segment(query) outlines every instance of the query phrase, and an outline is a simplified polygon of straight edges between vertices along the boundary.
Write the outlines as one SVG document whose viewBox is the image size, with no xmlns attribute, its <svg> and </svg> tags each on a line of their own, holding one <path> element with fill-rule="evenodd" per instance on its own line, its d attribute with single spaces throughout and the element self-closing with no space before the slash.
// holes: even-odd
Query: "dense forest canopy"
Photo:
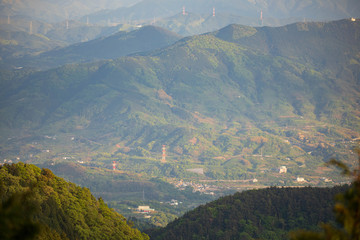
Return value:
<svg viewBox="0 0 360 240">
<path fill-rule="evenodd" d="M 36 239 L 117 239 L 149 239 L 147 235 L 142 233 L 128 225 L 125 218 L 108 207 L 101 198 L 98 200 L 90 193 L 89 189 L 80 187 L 54 175 L 49 169 L 41 169 L 33 165 L 21 163 L 0 166 L 0 239 L 23 239 L 27 236 L 35 235 Z"/>
<path fill-rule="evenodd" d="M 265 239 L 269 240 L 288 239 L 288 235 L 289 231 L 301 228 L 314 230 L 319 229 L 319 224 L 334 219 L 333 211 L 334 199 L 335 195 L 344 191 L 348 186 L 343 187 L 325 188 L 314 188 L 310 187 L 300 188 L 278 188 L 274 187 L 258 190 L 251 190 L 224 197 L 218 200 L 199 207 L 171 223 L 167 227 L 150 232 L 151 239 L 242 239 Z"/>
</svg>

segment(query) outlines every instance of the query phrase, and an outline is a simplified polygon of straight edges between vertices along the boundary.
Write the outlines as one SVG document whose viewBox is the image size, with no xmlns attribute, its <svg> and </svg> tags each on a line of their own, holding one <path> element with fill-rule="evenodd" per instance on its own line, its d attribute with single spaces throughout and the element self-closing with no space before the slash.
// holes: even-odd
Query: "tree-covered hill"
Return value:
<svg viewBox="0 0 360 240">
<path fill-rule="evenodd" d="M 325 69 L 337 74 L 341 73 L 341 69 L 349 65 L 348 63 L 352 60 L 354 51 L 356 53 L 359 49 L 357 42 L 360 37 L 359 22 L 353 22 L 350 25 L 348 20 L 341 20 L 333 22 L 311 22 L 305 23 L 301 22 L 277 28 L 271 28 L 267 27 L 255 28 L 246 27 L 238 25 L 230 25 L 214 33 L 216 37 L 221 39 L 239 44 L 264 53 L 298 60 L 306 65 L 315 67 L 317 69 Z"/>
<path fill-rule="evenodd" d="M 2 239 L 27 239 L 35 233 L 39 233 L 32 239 L 142 239 L 149 239 L 147 235 L 142 233 L 128 225 L 125 218 L 109 208 L 102 199 L 96 200 L 87 188 L 81 188 L 56 176 L 49 169 L 41 169 L 33 165 L 20 163 L 14 164 L 7 164 L 0 166 L 0 237 Z"/>
<path fill-rule="evenodd" d="M 334 219 L 333 213 L 334 199 L 335 195 L 344 191 L 348 187 L 323 188 L 313 188 L 309 187 L 301 188 L 275 188 L 275 187 L 259 190 L 254 190 L 237 193 L 231 196 L 227 196 L 215 201 L 199 207 L 187 213 L 183 216 L 170 223 L 167 227 L 150 231 L 150 235 L 151 239 L 246 239 L 265 239 L 269 240 L 288 239 L 288 233 L 299 228 L 315 230 L 319 227 L 320 223 L 328 222 Z"/>
<path fill-rule="evenodd" d="M 177 176 L 186 170 L 177 166 L 187 164 L 203 168 L 207 177 L 232 179 L 260 177 L 269 174 L 277 181 L 276 170 L 281 165 L 288 166 L 289 172 L 281 183 L 293 181 L 300 174 L 324 176 L 325 172 L 321 168 L 323 161 L 332 157 L 352 159 L 351 141 L 359 136 L 360 122 L 359 107 L 359 31 L 360 25 L 358 21 L 344 20 L 326 23 L 304 23 L 275 28 L 255 28 L 233 25 L 213 33 L 185 38 L 166 48 L 147 53 L 94 63 L 68 65 L 54 69 L 27 74 L 26 69 L 10 72 L 2 71 L 0 103 L 0 126 L 3 132 L 2 141 L 5 156 L 16 157 L 15 153 L 26 153 L 18 157 L 34 160 L 34 155 L 55 159 L 67 152 L 105 151 L 109 153 L 109 159 L 123 160 L 124 168 L 130 167 L 129 155 L 146 159 L 147 164 L 139 164 L 143 171 L 155 174 L 150 165 L 160 157 L 162 145 L 166 144 L 172 171 Z M 63 136 L 62 149 L 53 145 L 43 136 Z M 51 154 L 43 154 L 46 148 L 51 148 Z M 338 144 L 347 140 L 350 144 Z"/>
</svg>

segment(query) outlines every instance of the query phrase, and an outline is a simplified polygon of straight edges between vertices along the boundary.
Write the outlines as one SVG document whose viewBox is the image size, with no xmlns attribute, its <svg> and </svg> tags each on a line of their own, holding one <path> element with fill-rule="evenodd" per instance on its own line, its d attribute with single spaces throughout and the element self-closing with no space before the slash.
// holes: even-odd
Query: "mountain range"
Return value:
<svg viewBox="0 0 360 240">
<path fill-rule="evenodd" d="M 132 228 L 133 223 L 142 230 L 155 226 L 163 227 L 186 212 L 219 197 L 239 191 L 256 188 L 265 190 L 239 193 L 199 207 L 160 230 L 147 230 L 153 239 L 194 238 L 285 239 L 289 231 L 297 227 L 308 228 L 330 218 L 330 198 L 342 188 L 267 188 L 271 186 L 310 186 L 326 187 L 349 182 L 324 163 L 334 158 L 354 168 L 360 139 L 360 44 L 359 2 L 354 0 L 335 1 L 263 0 L 190 1 L 158 0 L 49 1 L 7 0 L 0 3 L 0 179 L 0 216 L 8 214 L 4 209 L 10 206 L 10 219 L 19 217 L 21 224 L 40 230 L 41 237 L 52 239 L 104 238 L 103 234 L 147 239 L 147 236 Z M 157 210 L 146 215 L 133 210 L 142 205 L 148 205 Z M 130 222 L 106 207 L 104 201 L 118 212 L 134 221 Z M 57 177 L 49 169 L 65 179 L 86 188 L 80 188 Z M 30 213 L 22 218 L 15 209 Z M 96 201 L 88 189 L 97 197 L 103 198 Z M 47 168 L 42 170 L 28 163 Z M 41 210 L 34 214 L 34 206 Z M 30 188 L 32 193 L 23 191 Z"/>
<path fill-rule="evenodd" d="M 73 44 L 77 42 L 89 41 L 99 37 L 103 37 L 115 32 L 114 28 L 118 30 L 132 30 L 141 25 L 156 25 L 185 36 L 204 33 L 217 30 L 231 24 L 238 24 L 252 26 L 280 26 L 302 21 L 329 21 L 352 17 L 358 18 L 360 7 L 358 2 L 353 0 L 337 1 L 301 1 L 297 0 L 287 1 L 265 1 L 261 0 L 249 1 L 245 0 L 239 1 L 228 0 L 224 1 L 189 1 L 185 0 L 179 1 L 148 0 L 138 1 L 113 1 L 109 0 L 84 2 L 80 0 L 74 1 L 66 1 L 61 4 L 53 2 L 39 0 L 34 3 L 24 0 L 19 1 L 4 1 L 0 3 L 0 27 L 10 25 L 12 29 L 19 28 L 29 33 L 43 35 L 52 40 L 63 41 Z"/>
<path fill-rule="evenodd" d="M 320 183 L 320 176 L 327 176 L 328 172 L 322 168 L 322 163 L 332 157 L 352 159 L 351 141 L 359 136 L 359 44 L 359 22 L 347 19 L 325 23 L 298 23 L 280 27 L 248 27 L 240 25 L 232 25 L 211 33 L 184 38 L 169 46 L 148 52 L 94 63 L 66 65 L 58 68 L 35 72 L 29 68 L 13 71 L 3 70 L 1 79 L 0 122 L 4 157 L 15 157 L 18 152 L 21 159 L 33 160 L 34 155 L 42 159 L 51 159 L 77 148 L 78 157 L 86 159 L 89 151 L 102 151 L 111 153 L 109 160 L 136 156 L 144 158 L 150 164 L 142 164 L 144 172 L 151 172 L 151 162 L 159 158 L 163 144 L 167 146 L 168 160 L 174 170 L 180 165 L 204 168 L 206 177 L 235 179 L 257 177 L 272 178 L 277 184 L 294 181 L 296 175 L 316 176 L 316 184 Z M 93 45 L 107 42 L 103 49 L 117 49 L 117 41 L 109 41 L 123 33 L 109 38 L 71 47 L 71 52 L 84 52 L 95 53 Z M 158 33 L 164 33 L 174 41 L 177 36 L 155 27 L 145 27 L 141 39 L 150 39 Z M 73 140 L 60 142 L 62 149 L 53 145 L 40 136 L 71 136 Z M 291 173 L 279 180 L 273 170 L 285 164 Z M 51 154 L 43 154 L 43 148 L 51 148 Z M 143 31 L 140 29 L 126 36 L 133 36 Z M 338 144 L 342 141 L 349 141 L 349 144 Z M 110 52 L 103 50 L 104 55 Z"/>
<path fill-rule="evenodd" d="M 276 20 L 287 19 L 287 23 L 292 23 L 300 20 L 307 19 L 311 21 L 321 21 L 336 20 L 344 18 L 358 17 L 360 7 L 359 3 L 353 0 L 340 1 L 300 1 L 296 0 L 288 1 L 283 0 L 279 1 L 277 0 L 265 1 L 261 0 L 249 1 L 245 0 L 239 1 L 229 0 L 225 1 L 217 0 L 209 1 L 203 0 L 195 1 L 184 0 L 180 1 L 150 0 L 145 0 L 131 6 L 114 9 L 103 10 L 86 16 L 96 23 L 106 23 L 107 21 L 116 22 L 153 20 L 167 18 L 180 13 L 183 15 L 192 14 L 199 14 L 203 16 L 212 16 L 214 8 L 216 16 L 232 15 L 237 16 L 239 21 L 234 22 L 234 18 L 227 18 L 226 25 L 234 23 L 246 25 L 250 20 L 254 26 L 258 26 L 262 23 L 260 19 L 262 15 L 263 24 L 267 25 L 276 23 Z M 84 17 L 81 21 L 85 21 Z"/>
<path fill-rule="evenodd" d="M 61 4 L 55 1 L 50 1 L 38 0 L 34 1 L 24 0 L 15 1 L 11 0 L 5 0 L 0 2 L 0 11 L 2 18 L 8 17 L 19 16 L 24 16 L 32 18 L 33 20 L 37 20 L 44 21 L 50 23 L 58 22 L 63 21 L 67 19 L 74 19 L 80 16 L 104 9 L 129 6 L 136 3 L 136 0 L 128 1 L 130 0 L 117 0 L 119 1 L 109 0 L 96 1 L 90 0 L 91 1 L 78 0 L 72 1 L 68 0 L 61 2 Z"/>
</svg>

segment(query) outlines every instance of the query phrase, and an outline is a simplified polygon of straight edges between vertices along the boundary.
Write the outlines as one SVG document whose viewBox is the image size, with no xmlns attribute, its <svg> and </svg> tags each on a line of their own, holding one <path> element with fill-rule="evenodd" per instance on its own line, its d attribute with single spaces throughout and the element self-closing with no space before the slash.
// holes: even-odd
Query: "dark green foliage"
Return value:
<svg viewBox="0 0 360 240">
<path fill-rule="evenodd" d="M 317 229 L 320 223 L 328 221 L 333 218 L 332 208 L 334 196 L 338 193 L 343 191 L 348 187 L 320 188 L 313 188 L 309 187 L 301 188 L 271 188 L 247 191 L 224 197 L 218 200 L 199 207 L 171 223 L 165 228 L 149 232 L 151 239 L 275 239 L 288 239 L 288 231 L 300 228 Z"/>
<path fill-rule="evenodd" d="M 33 239 L 40 231 L 40 227 L 41 225 L 33 220 L 33 216 L 35 212 L 35 207 L 29 202 L 30 194 L 28 191 L 23 193 L 18 193 L 14 194 L 9 198 L 5 201 L 0 202 L 0 239 L 6 240 L 17 239 Z"/>
<path fill-rule="evenodd" d="M 34 236 L 39 229 L 39 239 L 70 239 L 148 239 L 148 237 L 137 230 L 128 226 L 124 217 L 109 209 L 102 199 L 96 200 L 91 194 L 89 189 L 79 187 L 56 176 L 48 169 L 40 169 L 33 165 L 20 163 L 10 165 L 6 164 L 0 167 L 0 176 L 1 182 L 0 189 L 2 206 L 2 210 L 1 214 L 5 215 L 4 221 L 11 221 L 19 225 L 18 228 L 25 232 L 27 228 Z M 24 216 L 17 214 L 18 210 L 24 210 L 25 214 Z M 19 205 L 19 198 L 23 200 L 22 205 L 19 209 L 15 207 Z M 9 208 L 15 212 L 10 214 L 6 212 Z M 15 205 L 10 208 L 9 203 Z M 17 231 L 14 227 L 12 231 Z M 23 234 L 20 230 L 18 233 Z M 17 196 L 25 196 L 20 198 Z"/>
<path fill-rule="evenodd" d="M 352 170 L 348 169 L 350 168 L 342 162 L 334 159 L 330 160 L 327 164 L 335 166 L 342 170 L 342 174 L 348 177 L 351 177 L 353 181 L 352 184 L 348 190 L 341 194 L 338 194 L 336 198 L 336 203 L 334 207 L 335 214 L 336 220 L 338 223 L 337 227 L 331 224 L 324 224 L 322 227 L 323 232 L 314 232 L 302 230 L 295 232 L 291 233 L 291 240 L 300 240 L 304 239 L 313 240 L 325 240 L 329 239 L 346 240 L 356 240 L 360 239 L 360 149 L 356 148 L 355 150 L 358 156 L 358 166 Z"/>
</svg>

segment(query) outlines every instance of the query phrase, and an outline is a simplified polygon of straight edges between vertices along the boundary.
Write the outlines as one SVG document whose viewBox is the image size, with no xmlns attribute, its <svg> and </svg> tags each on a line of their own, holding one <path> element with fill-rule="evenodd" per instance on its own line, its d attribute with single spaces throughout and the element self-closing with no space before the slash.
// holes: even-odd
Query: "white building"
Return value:
<svg viewBox="0 0 360 240">
<path fill-rule="evenodd" d="M 137 208 L 138 211 L 143 213 L 147 213 L 155 211 L 155 210 L 150 208 L 150 206 L 138 206 L 138 210 Z"/>
<path fill-rule="evenodd" d="M 279 173 L 287 173 L 287 167 L 285 166 L 281 166 L 279 169 Z"/>
<path fill-rule="evenodd" d="M 297 177 L 296 181 L 299 182 L 305 182 L 305 179 L 301 177 Z"/>
</svg>

